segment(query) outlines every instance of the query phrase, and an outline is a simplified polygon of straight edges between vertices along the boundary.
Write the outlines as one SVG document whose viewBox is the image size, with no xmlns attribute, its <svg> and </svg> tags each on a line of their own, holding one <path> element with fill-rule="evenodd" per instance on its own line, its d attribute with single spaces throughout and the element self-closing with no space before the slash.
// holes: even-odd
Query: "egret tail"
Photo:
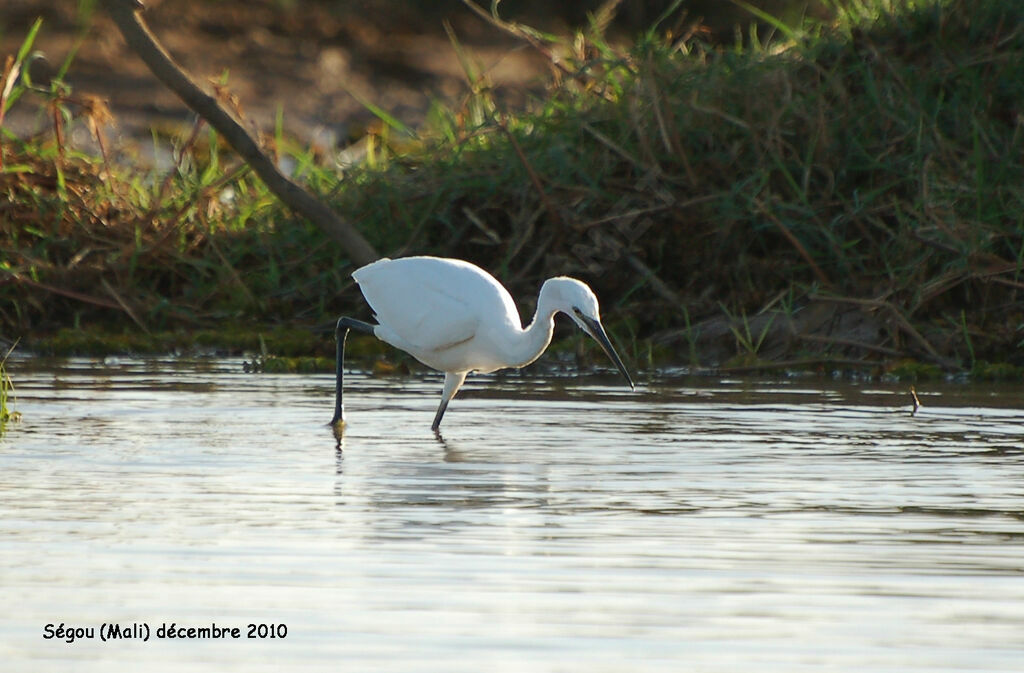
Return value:
<svg viewBox="0 0 1024 673">
<path fill-rule="evenodd" d="M 343 372 L 345 343 L 350 329 L 355 329 L 373 335 L 375 325 L 347 317 L 342 317 L 338 320 L 335 332 L 336 344 L 336 399 L 334 416 L 330 423 L 333 427 L 344 419 L 343 395 Z"/>
</svg>

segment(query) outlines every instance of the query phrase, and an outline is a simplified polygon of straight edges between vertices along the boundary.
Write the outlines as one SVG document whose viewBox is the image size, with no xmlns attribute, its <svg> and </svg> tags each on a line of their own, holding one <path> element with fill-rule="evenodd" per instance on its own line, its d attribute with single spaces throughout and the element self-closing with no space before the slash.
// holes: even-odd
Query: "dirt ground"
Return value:
<svg viewBox="0 0 1024 673">
<path fill-rule="evenodd" d="M 227 73 L 229 90 L 237 96 L 246 117 L 265 131 L 272 131 L 278 108 L 283 112 L 286 131 L 304 142 L 330 147 L 357 136 L 374 117 L 358 99 L 368 100 L 413 127 L 420 125 L 433 99 L 456 101 L 467 92 L 467 79 L 444 26 L 448 21 L 459 41 L 502 96 L 513 105 L 541 87 L 547 65 L 537 53 L 501 33 L 455 3 L 428 18 L 395 12 L 396 3 L 367 0 L 347 3 L 303 2 L 289 10 L 284 2 L 147 0 L 144 18 L 160 41 L 197 81 L 207 83 Z M 32 68 L 38 82 L 63 63 L 78 39 L 82 40 L 66 78 L 76 95 L 96 95 L 106 100 L 116 119 L 109 136 L 121 145 L 148 141 L 151 126 L 169 132 L 191 126 L 191 112 L 170 92 L 163 87 L 128 48 L 116 28 L 100 9 L 83 16 L 76 1 L 5 0 L 0 11 L 0 58 L 16 53 L 35 18 L 41 16 L 44 22 L 34 48 L 46 57 Z M 49 123 L 28 100 L 13 109 L 4 124 L 20 135 L 28 135 Z M 83 128 L 77 139 L 88 140 Z"/>
</svg>

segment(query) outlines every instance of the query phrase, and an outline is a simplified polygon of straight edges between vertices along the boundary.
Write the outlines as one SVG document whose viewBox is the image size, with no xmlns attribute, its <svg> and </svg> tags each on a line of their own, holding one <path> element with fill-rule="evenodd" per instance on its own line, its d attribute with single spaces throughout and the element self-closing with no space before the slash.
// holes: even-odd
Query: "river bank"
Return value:
<svg viewBox="0 0 1024 673">
<path fill-rule="evenodd" d="M 884 11 L 792 32 L 787 45 L 716 48 L 701 41 L 699 26 L 670 21 L 620 48 L 593 31 L 559 47 L 559 64 L 544 96 L 518 107 L 493 94 L 488 77 L 466 62 L 467 93 L 456 103 L 436 106 L 415 130 L 379 109 L 375 128 L 359 142 L 361 162 L 343 165 L 279 134 L 265 137 L 267 149 L 288 160 L 308 188 L 356 222 L 363 234 L 385 255 L 437 254 L 467 258 L 492 271 L 507 285 L 527 317 L 543 278 L 566 273 L 587 280 L 600 296 L 607 326 L 631 364 L 745 370 L 853 368 L 884 373 L 908 362 L 936 372 L 1020 378 L 1024 369 L 1024 161 L 1024 9 L 993 2 L 939 2 L 905 12 Z M 331 324 L 342 313 L 370 317 L 349 276 L 354 266 L 318 231 L 291 215 L 199 124 L 172 146 L 170 167 L 137 170 L 70 150 L 53 130 L 26 140 L 4 136 L 1 309 L 3 335 L 39 352 L 100 352 L 212 346 L 251 351 L 256 334 L 309 334 L 309 339 L 269 339 L 269 354 L 330 354 Z M 67 122 L 102 139 L 102 109 L 60 91 L 19 101 L 67 112 Z"/>
</svg>

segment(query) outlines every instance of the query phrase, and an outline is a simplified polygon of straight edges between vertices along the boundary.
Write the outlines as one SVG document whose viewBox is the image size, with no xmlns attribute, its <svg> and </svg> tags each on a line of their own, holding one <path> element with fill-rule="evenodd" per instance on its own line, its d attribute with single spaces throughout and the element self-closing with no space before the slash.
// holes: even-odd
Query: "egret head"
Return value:
<svg viewBox="0 0 1024 673">
<path fill-rule="evenodd" d="M 631 388 L 635 387 L 629 374 L 613 347 L 601 323 L 598 300 L 590 287 L 581 281 L 566 277 L 556 277 L 546 281 L 541 291 L 541 297 L 548 299 L 555 310 L 565 313 L 586 333 L 597 341 L 619 371 L 625 377 Z"/>
</svg>

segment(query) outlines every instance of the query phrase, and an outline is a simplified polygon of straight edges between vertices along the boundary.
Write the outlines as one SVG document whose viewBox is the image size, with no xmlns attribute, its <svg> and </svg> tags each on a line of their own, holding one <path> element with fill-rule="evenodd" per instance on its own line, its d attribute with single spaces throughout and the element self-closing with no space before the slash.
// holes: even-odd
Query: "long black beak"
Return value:
<svg viewBox="0 0 1024 673">
<path fill-rule="evenodd" d="M 634 382 L 620 358 L 613 347 L 603 327 L 600 322 L 578 312 L 577 317 L 581 319 L 586 327 L 586 331 L 596 340 L 619 371 L 625 378 L 632 389 L 635 390 Z"/>
</svg>

